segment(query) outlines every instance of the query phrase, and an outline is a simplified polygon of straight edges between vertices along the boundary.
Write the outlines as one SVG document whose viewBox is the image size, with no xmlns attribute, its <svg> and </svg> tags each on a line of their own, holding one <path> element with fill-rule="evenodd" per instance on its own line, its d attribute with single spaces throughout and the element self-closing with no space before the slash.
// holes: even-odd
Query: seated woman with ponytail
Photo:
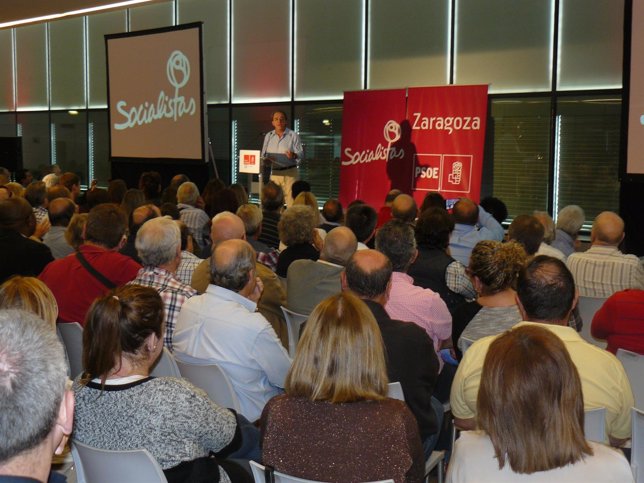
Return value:
<svg viewBox="0 0 644 483">
<path fill-rule="evenodd" d="M 74 427 L 74 438 L 79 442 L 98 448 L 112 450 L 146 449 L 156 458 L 170 482 L 207 482 L 252 481 L 241 467 L 224 459 L 242 446 L 242 435 L 236 414 L 231 410 L 217 406 L 204 392 L 181 379 L 166 377 L 149 377 L 150 369 L 162 351 L 164 330 L 164 305 L 157 291 L 151 288 L 134 285 L 128 285 L 114 290 L 94 302 L 87 315 L 83 339 L 83 363 L 86 370 L 74 384 L 76 403 Z"/>
</svg>

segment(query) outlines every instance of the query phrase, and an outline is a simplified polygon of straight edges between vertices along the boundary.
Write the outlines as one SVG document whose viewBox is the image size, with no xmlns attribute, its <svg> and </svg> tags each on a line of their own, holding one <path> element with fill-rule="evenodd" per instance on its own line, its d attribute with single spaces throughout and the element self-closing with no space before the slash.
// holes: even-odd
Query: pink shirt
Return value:
<svg viewBox="0 0 644 483">
<path fill-rule="evenodd" d="M 401 272 L 393 272 L 391 289 L 385 309 L 391 318 L 415 323 L 425 330 L 433 341 L 437 354 L 442 341 L 451 337 L 452 329 L 452 319 L 445 303 L 436 292 L 413 285 L 413 277 Z M 442 370 L 442 359 L 438 356 L 439 361 Z"/>
</svg>

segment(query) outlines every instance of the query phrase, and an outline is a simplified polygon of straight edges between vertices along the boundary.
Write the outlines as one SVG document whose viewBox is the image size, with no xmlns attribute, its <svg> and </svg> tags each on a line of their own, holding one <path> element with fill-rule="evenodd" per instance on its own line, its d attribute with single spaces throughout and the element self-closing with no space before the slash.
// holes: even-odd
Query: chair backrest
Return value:
<svg viewBox="0 0 644 483">
<path fill-rule="evenodd" d="M 167 483 L 167 479 L 158 463 L 146 449 L 135 450 L 113 451 L 94 448 L 73 440 L 72 446 L 72 455 L 76 466 L 77 478 L 78 483 L 104 483 L 125 482 L 148 483 Z"/>
<path fill-rule="evenodd" d="M 626 373 L 629 379 L 635 400 L 635 407 L 644 411 L 644 356 L 633 352 L 622 349 L 618 349 L 616 354 L 618 359 L 622 362 Z"/>
<path fill-rule="evenodd" d="M 300 330 L 303 323 L 308 319 L 308 315 L 300 314 L 292 311 L 283 306 L 280 306 L 284 315 L 287 326 L 289 342 L 289 355 L 294 358 L 296 349 L 300 336 Z"/>
<path fill-rule="evenodd" d="M 181 378 L 182 375 L 172 354 L 166 347 L 164 347 L 159 358 L 150 373 L 151 376 L 156 377 L 172 377 Z"/>
<path fill-rule="evenodd" d="M 607 442 L 605 424 L 606 408 L 596 408 L 594 409 L 586 410 L 584 416 L 584 431 L 586 440 L 602 443 Z"/>
<path fill-rule="evenodd" d="M 291 476 L 275 471 L 274 474 L 274 479 L 275 483 L 322 483 L 315 480 L 309 480 Z M 264 466 L 254 461 L 250 461 L 250 464 L 255 483 L 265 483 L 265 476 L 264 472 L 265 468 Z M 390 479 L 388 480 L 382 480 L 375 482 L 369 482 L 372 483 L 393 483 L 394 480 Z"/>
<path fill-rule="evenodd" d="M 392 382 L 388 384 L 388 397 L 393 399 L 397 399 L 403 401 L 405 401 L 404 394 L 400 382 Z"/>
<path fill-rule="evenodd" d="M 177 359 L 176 363 L 182 376 L 196 386 L 204 390 L 213 401 L 222 407 L 231 408 L 239 412 L 241 411 L 240 404 L 237 396 L 229 379 L 220 366 L 213 364 L 198 364 L 186 362 Z"/>
<path fill-rule="evenodd" d="M 588 342 L 601 348 L 605 349 L 607 345 L 606 341 L 599 340 L 592 337 L 590 331 L 592 321 L 595 314 L 601 307 L 606 300 L 605 298 L 597 298 L 580 296 L 578 303 L 579 312 L 581 316 L 583 323 L 582 329 L 580 333 L 581 337 Z"/>
<path fill-rule="evenodd" d="M 632 437 L 631 460 L 631 466 L 634 478 L 636 483 L 644 483 L 644 411 L 636 408 L 632 408 Z"/>
<path fill-rule="evenodd" d="M 83 328 L 78 322 L 74 322 L 70 323 L 57 323 L 57 329 L 63 341 L 67 353 L 70 369 L 70 378 L 73 379 L 83 372 L 82 357 L 83 346 L 82 342 L 83 338 Z"/>
</svg>

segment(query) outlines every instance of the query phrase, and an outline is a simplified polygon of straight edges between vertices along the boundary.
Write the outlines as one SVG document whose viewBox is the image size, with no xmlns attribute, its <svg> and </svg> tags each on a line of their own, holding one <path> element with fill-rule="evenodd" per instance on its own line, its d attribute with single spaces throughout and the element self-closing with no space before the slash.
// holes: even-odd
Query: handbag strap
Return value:
<svg viewBox="0 0 644 483">
<path fill-rule="evenodd" d="M 82 255 L 80 251 L 76 251 L 76 257 L 83 267 L 96 279 L 103 285 L 107 288 L 110 289 L 116 288 L 117 285 L 110 280 L 90 265 L 86 258 Z"/>
</svg>

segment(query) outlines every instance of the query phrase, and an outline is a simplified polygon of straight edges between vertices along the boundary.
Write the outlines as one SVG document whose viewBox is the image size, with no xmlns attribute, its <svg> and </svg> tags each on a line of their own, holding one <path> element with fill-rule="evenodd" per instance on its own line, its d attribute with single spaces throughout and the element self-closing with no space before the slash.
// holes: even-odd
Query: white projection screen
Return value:
<svg viewBox="0 0 644 483">
<path fill-rule="evenodd" d="M 135 159 L 161 159 L 206 162 L 206 144 L 201 32 L 201 22 L 173 27 L 106 36 L 109 120 L 110 126 L 110 158 L 114 160 Z"/>
<path fill-rule="evenodd" d="M 644 0 L 632 0 L 632 13 L 630 55 L 630 76 L 628 101 L 628 137 L 626 171 L 626 175 L 644 175 L 644 28 Z"/>
</svg>

